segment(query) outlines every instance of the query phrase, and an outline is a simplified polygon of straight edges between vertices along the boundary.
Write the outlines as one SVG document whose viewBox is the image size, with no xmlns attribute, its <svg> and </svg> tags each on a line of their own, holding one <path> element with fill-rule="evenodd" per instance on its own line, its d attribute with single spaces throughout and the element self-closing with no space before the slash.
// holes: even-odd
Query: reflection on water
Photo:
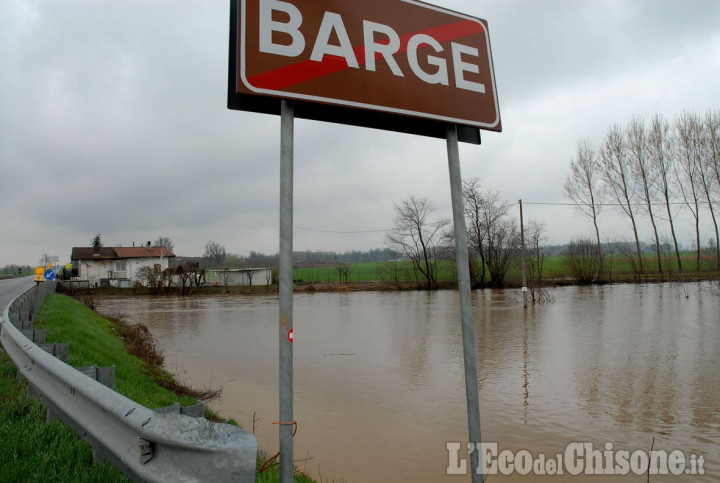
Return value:
<svg viewBox="0 0 720 483">
<path fill-rule="evenodd" d="M 649 449 L 654 436 L 654 449 L 678 449 L 705 455 L 708 477 L 672 477 L 672 481 L 718 481 L 720 430 L 720 299 L 704 284 L 689 285 L 689 299 L 672 284 L 558 288 L 553 291 L 555 303 L 523 309 L 518 291 L 488 290 L 474 293 L 483 440 L 498 442 L 500 449 L 529 449 L 533 454 L 562 452 L 571 441 L 593 441 L 598 448 L 608 441 L 622 449 Z M 446 441 L 467 441 L 459 306 L 455 291 L 436 292 L 299 294 L 295 296 L 295 416 L 299 423 L 295 447 L 295 459 L 312 458 L 306 463 L 313 476 L 346 481 L 467 481 L 467 477 L 447 477 Z M 165 351 L 166 366 L 182 380 L 200 386 L 223 386 L 222 398 L 211 405 L 250 430 L 254 418 L 260 446 L 272 452 L 277 446 L 278 389 L 277 385 L 278 331 L 277 298 L 272 296 L 197 296 L 148 298 L 109 298 L 98 301 L 101 312 L 125 315 L 129 321 L 147 323 Z M 492 476 L 505 481 L 531 481 L 533 477 Z M 629 481 L 645 481 L 645 476 L 622 478 Z M 652 476 L 652 481 L 670 481 L 669 477 Z"/>
</svg>

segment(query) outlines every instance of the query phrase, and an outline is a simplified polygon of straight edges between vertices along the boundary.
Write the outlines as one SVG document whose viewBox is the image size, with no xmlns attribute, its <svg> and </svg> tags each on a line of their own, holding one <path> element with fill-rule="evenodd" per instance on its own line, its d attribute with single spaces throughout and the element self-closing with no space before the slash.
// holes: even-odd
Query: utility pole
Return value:
<svg viewBox="0 0 720 483">
<path fill-rule="evenodd" d="M 520 198 L 519 202 L 520 218 L 521 242 L 521 257 L 522 279 L 523 305 L 526 309 L 528 305 L 527 293 L 528 291 L 527 285 L 526 268 L 526 253 L 524 231 L 523 209 L 522 205 L 522 201 Z"/>
</svg>

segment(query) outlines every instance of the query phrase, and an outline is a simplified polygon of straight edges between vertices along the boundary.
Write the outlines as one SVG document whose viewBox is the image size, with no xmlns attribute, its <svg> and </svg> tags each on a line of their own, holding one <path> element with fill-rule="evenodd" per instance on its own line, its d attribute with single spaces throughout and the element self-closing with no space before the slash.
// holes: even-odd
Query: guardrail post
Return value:
<svg viewBox="0 0 720 483">
<path fill-rule="evenodd" d="M 75 367 L 75 369 L 90 378 L 99 382 L 109 388 L 115 390 L 115 366 L 103 367 L 98 367 L 96 364 L 91 366 L 85 366 Z"/>
<path fill-rule="evenodd" d="M 26 392 L 28 399 L 37 398 L 41 398 L 41 392 L 33 385 L 28 381 L 27 384 L 27 390 Z M 19 378 L 23 378 L 18 374 Z"/>
<path fill-rule="evenodd" d="M 171 413 L 180 414 L 196 418 L 200 418 L 204 417 L 205 413 L 205 406 L 203 401 L 197 400 L 196 404 L 191 406 L 181 406 L 177 401 L 172 405 L 166 407 L 155 409 L 155 412 L 162 414 L 166 414 Z"/>
<path fill-rule="evenodd" d="M 69 346 L 70 346 L 69 342 L 60 343 L 56 342 L 53 345 L 53 350 L 52 355 L 63 362 L 67 364 L 69 355 Z"/>
<path fill-rule="evenodd" d="M 34 330 L 33 331 L 33 337 L 32 339 L 35 344 L 46 344 L 47 329 L 36 329 Z"/>
<path fill-rule="evenodd" d="M 192 417 L 199 418 L 204 417 L 205 413 L 205 405 L 203 401 L 198 400 L 195 405 L 189 406 L 180 407 L 180 413 L 187 416 Z"/>
<path fill-rule="evenodd" d="M 97 381 L 106 386 L 114 390 L 115 388 L 115 366 L 110 366 L 108 367 L 97 367 Z"/>
</svg>

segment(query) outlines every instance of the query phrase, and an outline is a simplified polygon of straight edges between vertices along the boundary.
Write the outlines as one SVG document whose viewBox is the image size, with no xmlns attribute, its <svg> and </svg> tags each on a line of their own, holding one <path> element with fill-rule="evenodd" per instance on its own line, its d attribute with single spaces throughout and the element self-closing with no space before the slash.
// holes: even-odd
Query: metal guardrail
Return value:
<svg viewBox="0 0 720 483">
<path fill-rule="evenodd" d="M 19 375 L 27 379 L 29 391 L 38 395 L 47 407 L 49 416 L 59 417 L 93 447 L 94 454 L 109 461 L 132 480 L 154 482 L 183 481 L 224 481 L 255 482 L 257 439 L 240 428 L 227 424 L 210 422 L 203 417 L 193 417 L 182 414 L 185 408 L 173 407 L 155 411 L 140 405 L 62 362 L 28 339 L 13 323 L 32 331 L 30 323 L 24 324 L 19 320 L 30 316 L 35 287 L 13 301 L 3 310 L 0 339 L 6 351 L 17 367 Z M 41 284 L 43 292 L 36 300 L 42 300 L 50 287 L 50 282 Z"/>
</svg>

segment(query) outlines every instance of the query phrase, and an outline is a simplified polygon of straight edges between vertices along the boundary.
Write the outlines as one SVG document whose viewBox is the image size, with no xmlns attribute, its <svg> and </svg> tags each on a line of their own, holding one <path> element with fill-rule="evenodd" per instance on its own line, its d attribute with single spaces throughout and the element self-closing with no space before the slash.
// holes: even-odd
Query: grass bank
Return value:
<svg viewBox="0 0 720 483">
<path fill-rule="evenodd" d="M 93 464 L 91 448 L 65 424 L 57 420 L 46 422 L 46 408 L 37 398 L 28 399 L 26 395 L 26 382 L 16 380 L 16 368 L 4 350 L 0 347 L 0 482 L 41 482 L 56 481 L 89 482 L 126 482 L 130 481 L 108 462 Z"/>
<path fill-rule="evenodd" d="M 70 342 L 69 364 L 73 366 L 93 365 L 116 367 L 116 391 L 151 409 L 167 406 L 179 402 L 182 406 L 195 404 L 197 396 L 203 392 L 178 384 L 170 373 L 161 368 L 162 355 L 154 346 L 154 342 L 148 330 L 142 326 L 128 327 L 120 321 L 110 320 L 93 311 L 77 300 L 58 294 L 51 294 L 46 299 L 38 315 L 36 327 L 48 329 L 47 342 Z M 0 435 L 0 481 L 128 481 L 120 472 L 107 463 L 92 465 L 92 449 L 60 421 L 45 423 L 45 408 L 37 399 L 27 400 L 25 381 L 15 381 L 16 369 L 3 350 L 0 356 L 1 372 L 0 385 Z M 257 481 L 264 482 L 280 481 L 276 468 L 271 468 L 258 476 Z M 314 480 L 299 474 L 295 481 L 310 482 Z M 219 420 L 217 414 L 205 412 L 210 419 Z M 258 460 L 258 468 L 264 463 Z"/>
</svg>

